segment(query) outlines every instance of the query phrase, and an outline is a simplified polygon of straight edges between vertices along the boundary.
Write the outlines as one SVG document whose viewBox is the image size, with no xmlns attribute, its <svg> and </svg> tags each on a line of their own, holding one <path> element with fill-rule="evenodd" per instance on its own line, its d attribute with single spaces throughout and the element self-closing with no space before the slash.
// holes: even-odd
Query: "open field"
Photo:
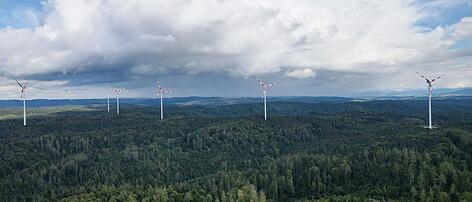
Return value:
<svg viewBox="0 0 472 202">
<path fill-rule="evenodd" d="M 54 107 L 46 107 L 32 108 L 28 108 L 27 112 L 27 116 L 29 117 L 44 116 L 50 115 L 56 113 L 70 111 L 80 111 L 95 110 L 84 106 L 56 106 Z M 23 116 L 23 109 L 17 108 L 0 108 L 0 120 L 11 119 L 15 119 L 22 118 Z"/>
</svg>

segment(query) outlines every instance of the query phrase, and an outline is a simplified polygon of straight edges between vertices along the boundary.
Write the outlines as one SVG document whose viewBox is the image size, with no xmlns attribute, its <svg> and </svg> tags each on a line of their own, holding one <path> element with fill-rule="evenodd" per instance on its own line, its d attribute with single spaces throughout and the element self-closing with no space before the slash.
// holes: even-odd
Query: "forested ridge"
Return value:
<svg viewBox="0 0 472 202">
<path fill-rule="evenodd" d="M 472 103 L 468 100 L 444 100 L 436 103 L 434 121 L 441 127 L 431 131 L 421 128 L 426 122 L 426 101 L 385 101 L 334 103 L 319 103 L 285 102 L 268 103 L 269 120 L 264 121 L 261 116 L 261 104 L 246 104 L 213 106 L 168 106 L 166 120 L 159 120 L 159 108 L 129 105 L 123 107 L 122 114 L 107 113 L 102 107 L 90 106 L 91 110 L 63 112 L 33 117 L 27 127 L 22 127 L 20 119 L 0 119 L 0 201 L 244 201 L 364 201 L 368 200 L 389 201 L 472 201 Z"/>
</svg>

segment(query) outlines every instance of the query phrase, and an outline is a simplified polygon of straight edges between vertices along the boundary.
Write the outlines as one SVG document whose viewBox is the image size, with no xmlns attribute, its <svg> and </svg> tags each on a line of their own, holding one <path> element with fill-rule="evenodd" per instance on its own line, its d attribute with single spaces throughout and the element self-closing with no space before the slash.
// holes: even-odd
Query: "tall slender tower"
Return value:
<svg viewBox="0 0 472 202">
<path fill-rule="evenodd" d="M 117 114 L 121 113 L 120 112 L 119 103 L 119 93 L 124 89 L 118 88 L 113 88 L 113 90 L 116 94 L 116 102 L 117 108 L 116 106 Z"/>
<path fill-rule="evenodd" d="M 26 91 L 22 90 L 23 104 L 23 122 L 24 124 L 22 125 L 26 126 L 27 122 L 26 124 L 26 99 L 25 92 Z"/>
<path fill-rule="evenodd" d="M 432 122 L 432 85 L 430 81 L 428 84 L 428 97 L 429 103 L 428 101 L 429 105 L 429 129 L 433 129 Z"/>
<path fill-rule="evenodd" d="M 172 93 L 170 91 L 162 88 L 160 82 L 161 81 L 157 81 L 158 85 L 158 95 L 160 98 L 160 116 L 162 121 L 163 119 L 163 111 L 164 113 L 163 104 L 163 94 L 165 93 L 167 94 Z"/>
<path fill-rule="evenodd" d="M 419 75 L 424 79 L 425 79 L 428 86 L 428 99 L 429 117 L 429 123 L 427 128 L 431 129 L 429 130 L 433 129 L 432 120 L 432 88 L 433 88 L 432 84 L 443 76 L 443 75 L 437 77 L 432 79 L 429 79 L 417 72 L 415 72 Z"/>
<path fill-rule="evenodd" d="M 161 108 L 160 113 L 161 120 L 163 120 L 163 110 L 164 112 L 163 105 L 163 96 L 161 92 L 160 95 L 160 110 Z"/>
<path fill-rule="evenodd" d="M 267 106 L 266 102 L 267 92 L 268 88 L 276 84 L 269 83 L 266 81 L 262 82 L 264 81 L 259 80 L 258 81 L 262 87 L 262 93 L 264 105 L 264 119 L 267 120 Z"/>
<path fill-rule="evenodd" d="M 110 93 L 108 89 L 107 92 L 107 112 L 110 112 Z"/>
<path fill-rule="evenodd" d="M 17 80 L 15 78 L 15 80 L 21 88 L 21 97 L 23 100 L 23 124 L 25 127 L 27 123 L 26 120 L 26 92 L 27 86 L 26 84 L 22 84 Z"/>
<path fill-rule="evenodd" d="M 119 107 L 119 98 L 118 94 L 116 98 L 117 108 L 117 114 L 121 113 L 120 112 Z"/>
</svg>

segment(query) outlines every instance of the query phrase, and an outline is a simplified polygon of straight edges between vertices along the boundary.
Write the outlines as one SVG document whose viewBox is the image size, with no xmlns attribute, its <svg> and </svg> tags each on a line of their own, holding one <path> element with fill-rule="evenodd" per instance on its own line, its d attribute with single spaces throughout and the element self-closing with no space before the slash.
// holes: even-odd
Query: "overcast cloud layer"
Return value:
<svg viewBox="0 0 472 202">
<path fill-rule="evenodd" d="M 351 95 L 356 92 L 386 90 L 400 90 L 421 88 L 424 82 L 415 75 L 415 71 L 425 72 L 428 76 L 446 74 L 445 78 L 437 83 L 437 87 L 472 87 L 472 17 L 461 15 L 457 21 L 430 26 L 424 25 L 445 18 L 444 11 L 465 7 L 472 7 L 472 0 L 437 0 L 433 1 L 399 0 L 380 1 L 376 0 L 276 0 L 97 0 L 52 0 L 43 2 L 43 7 L 40 12 L 24 8 L 18 12 L 25 27 L 7 26 L 0 30 L 0 95 L 5 99 L 18 97 L 18 88 L 12 79 L 29 80 L 32 87 L 29 91 L 31 97 L 41 98 L 78 97 L 104 97 L 104 89 L 111 85 L 127 88 L 126 97 L 151 97 L 154 93 L 155 83 L 158 78 L 178 96 L 198 95 L 209 96 L 253 96 L 259 93 L 254 77 L 271 79 L 278 84 L 271 93 L 278 95 Z"/>
</svg>

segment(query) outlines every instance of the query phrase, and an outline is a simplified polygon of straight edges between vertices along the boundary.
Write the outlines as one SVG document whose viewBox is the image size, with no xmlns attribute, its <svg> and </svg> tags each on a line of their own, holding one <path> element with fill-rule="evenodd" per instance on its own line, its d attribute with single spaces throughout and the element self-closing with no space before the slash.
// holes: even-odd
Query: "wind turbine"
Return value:
<svg viewBox="0 0 472 202">
<path fill-rule="evenodd" d="M 168 94 L 172 93 L 171 92 L 167 90 L 162 88 L 160 84 L 159 80 L 157 81 L 158 85 L 158 96 L 160 96 L 160 104 L 161 112 L 160 110 L 161 120 L 163 119 L 163 95 L 164 93 Z"/>
<path fill-rule="evenodd" d="M 106 93 L 107 91 L 107 112 L 110 112 L 110 90 L 113 90 L 111 86 L 110 85 L 110 89 L 107 88 Z"/>
<path fill-rule="evenodd" d="M 16 78 L 15 80 L 21 88 L 21 97 L 23 100 L 23 116 L 24 126 L 26 126 L 26 101 L 25 90 L 27 89 L 27 85 L 25 84 L 21 84 Z"/>
<path fill-rule="evenodd" d="M 429 125 L 428 127 L 430 130 L 433 129 L 432 122 L 432 83 L 433 83 L 445 75 L 442 75 L 432 79 L 429 79 L 417 72 L 416 73 L 424 79 L 425 79 L 427 84 L 428 84 L 428 88 L 429 106 Z"/>
<path fill-rule="evenodd" d="M 119 107 L 119 93 L 124 89 L 118 88 L 114 88 L 112 89 L 116 94 L 116 98 L 117 110 L 117 114 L 121 113 L 120 112 Z"/>
<path fill-rule="evenodd" d="M 262 90 L 264 105 L 264 117 L 266 121 L 267 119 L 267 114 L 266 105 L 266 101 L 267 89 L 272 86 L 276 84 L 269 83 L 266 81 L 262 81 L 258 79 L 257 79 L 261 85 L 263 89 Z"/>
</svg>

